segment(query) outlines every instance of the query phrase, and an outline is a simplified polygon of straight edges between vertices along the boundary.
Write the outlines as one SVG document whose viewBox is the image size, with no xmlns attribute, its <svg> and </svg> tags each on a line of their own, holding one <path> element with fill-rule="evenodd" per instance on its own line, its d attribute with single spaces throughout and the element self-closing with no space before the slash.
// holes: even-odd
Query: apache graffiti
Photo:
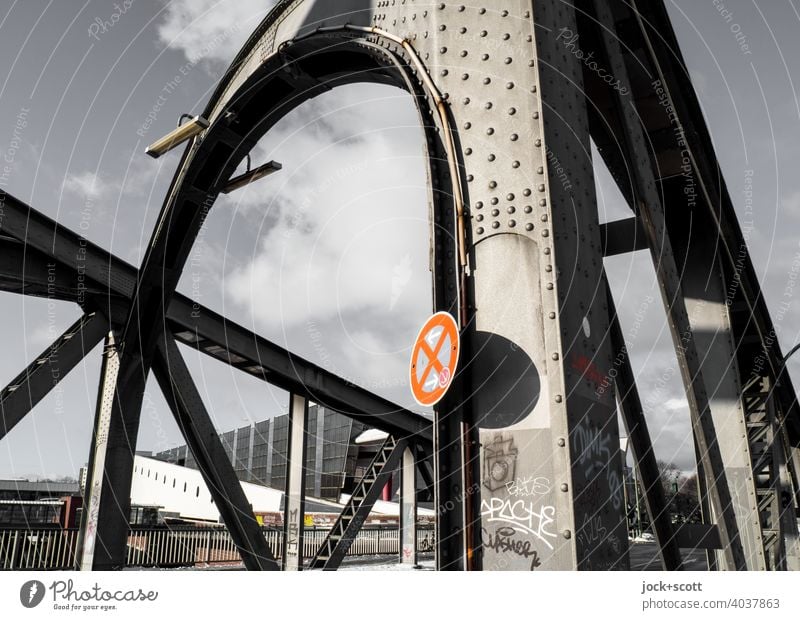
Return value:
<svg viewBox="0 0 800 620">
<path fill-rule="evenodd" d="M 549 549 L 553 549 L 551 542 L 556 537 L 555 533 L 548 531 L 547 526 L 554 522 L 555 510 L 554 506 L 542 506 L 535 509 L 532 503 L 521 500 L 512 501 L 508 499 L 492 498 L 488 500 L 482 500 L 481 507 L 481 513 L 487 523 L 498 522 L 504 523 L 517 531 L 532 535 L 545 544 Z"/>
</svg>

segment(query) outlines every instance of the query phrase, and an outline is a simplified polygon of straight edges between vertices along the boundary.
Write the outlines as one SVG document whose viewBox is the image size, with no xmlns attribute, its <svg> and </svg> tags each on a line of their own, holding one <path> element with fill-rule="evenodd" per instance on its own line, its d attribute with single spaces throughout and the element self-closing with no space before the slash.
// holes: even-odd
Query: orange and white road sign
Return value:
<svg viewBox="0 0 800 620">
<path fill-rule="evenodd" d="M 410 384 L 415 401 L 420 405 L 429 406 L 439 402 L 446 392 L 455 373 L 460 347 L 460 338 L 457 324 L 452 316 L 447 312 L 437 312 L 426 321 L 416 338 L 412 352 L 410 366 Z"/>
</svg>

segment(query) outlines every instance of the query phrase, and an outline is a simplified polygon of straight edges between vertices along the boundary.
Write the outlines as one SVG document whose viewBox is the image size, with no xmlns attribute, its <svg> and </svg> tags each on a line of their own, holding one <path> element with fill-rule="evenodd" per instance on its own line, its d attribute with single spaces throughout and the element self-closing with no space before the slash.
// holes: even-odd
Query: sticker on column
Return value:
<svg viewBox="0 0 800 620">
<path fill-rule="evenodd" d="M 438 312 L 427 320 L 420 331 L 413 346 L 410 365 L 410 383 L 413 396 L 417 403 L 424 406 L 434 405 L 442 399 L 450 385 L 455 372 L 459 354 L 460 342 L 458 327 L 453 317 L 447 312 Z"/>
</svg>

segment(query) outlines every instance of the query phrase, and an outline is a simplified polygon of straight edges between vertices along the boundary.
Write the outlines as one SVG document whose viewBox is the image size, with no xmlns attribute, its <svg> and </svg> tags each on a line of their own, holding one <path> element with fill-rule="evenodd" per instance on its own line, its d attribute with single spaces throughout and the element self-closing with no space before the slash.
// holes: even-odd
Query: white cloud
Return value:
<svg viewBox="0 0 800 620">
<path fill-rule="evenodd" d="M 410 101 L 390 103 L 393 123 L 379 122 L 380 115 L 370 114 L 375 98 L 387 94 L 387 88 L 363 87 L 313 102 L 311 123 L 302 121 L 310 110 L 299 111 L 273 130 L 258 150 L 253 165 L 272 157 L 285 163 L 282 172 L 251 186 L 240 196 L 233 194 L 227 208 L 237 208 L 251 227 L 262 227 L 246 263 L 238 265 L 228 273 L 226 287 L 229 299 L 239 306 L 249 306 L 257 325 L 288 328 L 306 323 L 310 316 L 319 321 L 338 318 L 346 330 L 349 313 L 365 313 L 402 318 L 430 299 L 427 257 L 429 238 L 426 180 L 422 158 L 421 137 Z M 245 248 L 237 247 L 240 261 Z"/>
<path fill-rule="evenodd" d="M 158 27 L 157 31 L 162 42 L 175 49 L 182 51 L 190 62 L 203 62 L 211 64 L 229 64 L 253 30 L 275 4 L 274 0 L 171 0 L 165 12 L 165 19 Z"/>
<path fill-rule="evenodd" d="M 95 173 L 89 171 L 76 174 L 69 174 L 64 181 L 64 190 L 82 198 L 96 199 L 102 197 L 106 197 L 119 190 L 119 186 L 115 183 L 105 181 L 100 176 Z"/>
</svg>

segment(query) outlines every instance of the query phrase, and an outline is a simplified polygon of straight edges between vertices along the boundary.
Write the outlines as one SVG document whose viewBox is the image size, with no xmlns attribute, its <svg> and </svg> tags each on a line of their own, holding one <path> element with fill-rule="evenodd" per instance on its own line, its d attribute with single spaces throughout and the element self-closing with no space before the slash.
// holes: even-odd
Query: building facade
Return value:
<svg viewBox="0 0 800 620">
<path fill-rule="evenodd" d="M 306 494 L 313 497 L 337 501 L 342 493 L 349 493 L 355 481 L 374 454 L 374 448 L 356 445 L 355 439 L 369 427 L 336 412 L 312 403 L 309 408 L 306 464 Z M 285 486 L 288 445 L 289 415 L 283 415 L 219 434 L 221 442 L 238 478 L 243 481 L 282 490 Z M 185 444 L 153 455 L 155 459 L 196 469 L 197 463 Z"/>
</svg>

